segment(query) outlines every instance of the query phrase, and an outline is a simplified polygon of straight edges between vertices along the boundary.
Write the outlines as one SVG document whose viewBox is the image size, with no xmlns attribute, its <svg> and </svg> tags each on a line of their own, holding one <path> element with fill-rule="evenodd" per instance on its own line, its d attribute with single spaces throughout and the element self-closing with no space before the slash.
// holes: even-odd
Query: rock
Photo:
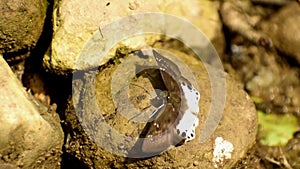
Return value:
<svg viewBox="0 0 300 169">
<path fill-rule="evenodd" d="M 111 152 L 119 152 L 120 146 L 126 140 L 118 140 L 114 142 L 110 139 L 115 139 L 119 137 L 113 132 L 102 132 L 105 126 L 100 125 L 101 118 L 94 118 L 99 116 L 96 110 L 100 109 L 107 123 L 120 133 L 126 136 L 136 134 L 138 129 L 133 123 L 119 114 L 120 108 L 115 106 L 111 95 L 112 78 L 118 66 L 111 64 L 105 66 L 98 72 L 91 72 L 87 73 L 82 77 L 85 79 L 77 78 L 73 79 L 74 89 L 73 101 L 69 106 L 66 112 L 66 121 L 70 126 L 72 130 L 71 137 L 65 146 L 66 152 L 78 160 L 85 159 L 81 161 L 88 167 L 103 168 L 108 168 L 112 167 L 117 168 L 137 168 L 141 167 L 166 168 L 215 168 L 216 165 L 220 168 L 230 168 L 240 159 L 245 156 L 248 149 L 255 143 L 257 128 L 257 117 L 254 105 L 248 95 L 243 90 L 243 86 L 238 84 L 230 77 L 226 74 L 226 101 L 222 119 L 218 125 L 218 127 L 208 140 L 200 143 L 199 141 L 205 121 L 208 117 L 211 104 L 212 96 L 210 82 L 208 75 L 203 65 L 199 60 L 180 52 L 176 49 L 171 49 L 177 56 L 187 64 L 195 76 L 201 96 L 200 103 L 200 112 L 198 116 L 200 120 L 200 124 L 196 131 L 196 138 L 193 140 L 177 147 L 174 147 L 159 155 L 154 157 L 141 160 L 126 158 L 117 155 Z M 132 92 L 151 91 L 151 86 L 148 78 L 142 76 L 134 81 L 135 86 L 141 86 L 141 88 L 132 89 Z M 220 153 L 215 158 L 214 149 L 222 149 L 223 144 L 233 146 L 226 151 L 226 157 Z M 82 122 L 89 119 L 88 127 L 78 122 Z M 221 144 L 215 145 L 217 139 L 222 140 Z M 94 143 L 103 143 L 106 148 Z M 129 92 L 129 97 L 135 96 L 134 93 Z M 92 99 L 96 99 L 97 105 L 95 106 Z M 96 78 L 93 80 L 94 73 L 96 73 Z M 75 110 L 71 107 L 75 104 Z M 124 60 L 120 60 L 121 65 Z M 89 138 L 87 133 L 91 134 Z M 144 98 L 142 94 L 140 98 Z M 84 131 L 82 126 L 85 126 Z M 124 148 L 124 143 L 121 147 Z M 144 104 L 142 100 L 140 103 Z"/>
<path fill-rule="evenodd" d="M 299 31 L 300 23 L 300 8 L 299 4 L 295 2 L 290 4 L 282 9 L 277 13 L 271 17 L 271 19 L 262 26 L 264 30 L 265 33 L 269 35 L 273 42 L 275 47 L 281 52 L 297 61 L 298 65 L 300 64 L 300 29 Z"/>
<path fill-rule="evenodd" d="M 116 1 L 90 0 L 86 1 L 74 0 L 65 0 L 56 2 L 59 2 L 55 6 L 53 17 L 54 32 L 50 52 L 44 56 L 44 65 L 48 70 L 53 71 L 58 74 L 64 74 L 68 73 L 74 69 L 77 60 L 84 46 L 96 31 L 101 30 L 105 25 L 132 14 L 147 12 L 161 12 L 177 16 L 187 20 L 203 31 L 210 40 L 217 39 L 216 42 L 219 43 L 223 41 L 222 37 L 219 37 L 219 32 L 221 32 L 222 26 L 219 18 L 217 9 L 214 3 L 209 1 L 195 1 L 183 2 L 178 0 L 174 1 L 148 1 L 134 0 Z M 141 38 L 137 38 L 134 42 L 129 45 L 125 43 L 122 47 L 126 46 L 134 50 L 142 46 L 149 45 L 162 39 L 160 36 L 156 36 L 147 39 Z M 106 34 L 105 32 L 101 32 L 102 37 L 113 36 L 112 34 Z M 116 30 L 117 32 L 126 31 L 126 27 Z M 113 55 L 118 47 L 116 47 L 110 51 Z"/>
<path fill-rule="evenodd" d="M 57 114 L 40 104 L 31 96 L 31 97 L 27 94 L 22 85 L 16 78 L 7 64 L 0 55 L 0 73 L 1 77 L 0 84 L 1 85 L 0 90 L 0 119 L 1 123 L 0 128 L 0 167 L 8 167 L 35 168 L 60 168 L 60 156 L 62 152 L 61 149 L 63 142 L 63 134 Z"/>
<path fill-rule="evenodd" d="M 26 51 L 33 48 L 38 40 L 43 30 L 44 20 L 46 16 L 47 0 L 4 0 L 0 2 L 0 7 L 2 12 L 0 16 L 0 37 L 1 41 L 0 46 L 0 53 L 14 53 L 19 52 L 23 54 L 25 50 Z M 6 58 L 9 59 L 14 59 L 12 58 Z"/>
</svg>

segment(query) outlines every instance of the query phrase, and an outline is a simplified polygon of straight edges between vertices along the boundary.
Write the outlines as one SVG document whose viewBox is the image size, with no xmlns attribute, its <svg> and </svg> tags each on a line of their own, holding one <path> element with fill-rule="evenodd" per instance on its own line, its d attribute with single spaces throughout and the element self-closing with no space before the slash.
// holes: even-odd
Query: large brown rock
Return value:
<svg viewBox="0 0 300 169">
<path fill-rule="evenodd" d="M 146 159 L 127 159 L 113 153 L 123 149 L 126 141 L 121 139 L 113 132 L 103 130 L 106 126 L 99 123 L 102 119 L 97 112 L 99 108 L 107 123 L 120 133 L 126 136 L 138 133 L 138 127 L 128 119 L 117 114 L 126 110 L 115 105 L 112 99 L 112 78 L 118 66 L 111 64 L 107 65 L 98 72 L 95 79 L 92 78 L 95 72 L 86 73 L 82 78 L 74 78 L 74 93 L 72 102 L 76 107 L 75 111 L 71 105 L 66 112 L 66 121 L 72 129 L 70 136 L 66 145 L 66 152 L 75 158 L 82 161 L 87 167 L 104 168 L 122 168 L 126 167 L 131 168 L 147 167 L 160 168 L 230 168 L 240 159 L 245 156 L 247 151 L 255 142 L 257 127 L 257 118 L 254 105 L 249 97 L 243 90 L 243 86 L 236 83 L 233 79 L 226 75 L 226 98 L 225 107 L 222 118 L 216 130 L 208 139 L 203 142 L 199 142 L 204 124 L 210 110 L 212 95 L 211 91 L 210 80 L 203 64 L 198 60 L 175 50 L 172 50 L 177 56 L 187 64 L 195 76 L 201 96 L 200 103 L 200 112 L 198 116 L 200 120 L 200 125 L 196 131 L 196 138 L 193 140 L 180 146 L 173 148 L 157 156 Z M 135 86 L 142 86 L 133 89 L 128 97 L 132 97 L 137 96 L 142 99 L 136 101 L 141 105 L 143 101 L 145 91 L 151 91 L 151 85 L 148 78 L 141 76 L 134 81 Z M 218 156 L 218 147 L 228 152 L 229 154 Z M 88 124 L 79 123 L 88 120 Z M 92 103 L 96 98 L 96 106 Z M 103 147 L 95 143 L 100 143 L 106 147 Z M 124 70 L 124 76 L 128 73 Z M 119 100 L 123 101 L 124 97 Z M 85 126 L 84 130 L 81 126 Z"/>
</svg>

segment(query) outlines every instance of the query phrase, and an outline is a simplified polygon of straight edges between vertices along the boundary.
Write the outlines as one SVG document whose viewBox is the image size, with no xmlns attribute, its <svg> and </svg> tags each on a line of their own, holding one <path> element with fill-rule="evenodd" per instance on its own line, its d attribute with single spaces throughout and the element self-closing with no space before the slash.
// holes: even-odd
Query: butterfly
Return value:
<svg viewBox="0 0 300 169">
<path fill-rule="evenodd" d="M 200 94 L 198 90 L 193 86 L 189 80 L 182 76 L 179 67 L 175 63 L 158 53 L 157 51 L 153 50 L 153 54 L 156 61 L 157 62 L 161 77 L 168 92 L 167 99 L 161 99 L 166 100 L 157 110 L 153 112 L 149 121 L 146 125 L 141 134 L 144 138 L 141 144 L 141 151 L 144 153 L 158 153 L 162 152 L 167 149 L 171 146 L 181 144 L 185 142 L 189 141 L 195 138 L 195 130 L 199 123 L 197 115 L 199 111 L 199 106 Z"/>
</svg>

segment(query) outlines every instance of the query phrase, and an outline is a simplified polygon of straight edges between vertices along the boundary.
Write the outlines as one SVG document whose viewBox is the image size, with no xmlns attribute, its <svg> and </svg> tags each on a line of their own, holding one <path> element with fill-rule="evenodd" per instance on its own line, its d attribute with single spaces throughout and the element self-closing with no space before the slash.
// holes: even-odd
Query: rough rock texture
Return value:
<svg viewBox="0 0 300 169">
<path fill-rule="evenodd" d="M 23 52 L 28 50 L 35 46 L 43 29 L 44 21 L 46 14 L 47 4 L 47 0 L 2 0 L 0 3 L 1 12 L 0 17 L 0 53 Z"/>
<path fill-rule="evenodd" d="M 296 60 L 299 65 L 300 63 L 300 28 L 299 30 L 300 24 L 300 6 L 299 4 L 295 2 L 285 7 L 275 15 L 271 17 L 270 21 L 266 22 L 263 26 L 264 28 L 264 32 L 265 32 L 271 37 L 275 47 L 280 51 L 286 55 L 294 58 L 295 62 Z"/>
<path fill-rule="evenodd" d="M 7 64 L 0 55 L 0 77 L 1 75 L 0 84 L 0 123 L 1 121 L 0 130 L 0 167 L 12 167 L 10 166 L 25 168 L 59 168 L 60 162 L 61 149 L 63 142 L 63 133 L 59 121 L 59 119 L 55 111 L 49 109 L 40 104 L 26 93 L 21 83 L 16 78 Z"/>
<path fill-rule="evenodd" d="M 55 6 L 53 15 L 54 35 L 51 47 L 49 53 L 44 56 L 44 66 L 52 71 L 62 74 L 74 69 L 75 63 L 83 47 L 96 31 L 98 31 L 105 25 L 123 17 L 125 17 L 135 13 L 152 12 L 161 12 L 181 17 L 189 21 L 204 32 L 209 39 L 211 40 L 215 38 L 221 30 L 221 25 L 215 4 L 210 1 L 198 1 L 196 0 L 185 2 L 177 0 L 175 1 L 155 1 L 133 0 L 117 1 L 89 0 L 85 1 L 75 0 L 63 0 L 58 2 Z M 140 39 L 135 41 L 135 45 L 136 47 L 148 45 L 161 39 L 154 38 L 149 40 Z M 223 38 L 219 38 L 218 43 L 222 42 Z M 130 48 L 134 48 L 131 45 Z"/>
<path fill-rule="evenodd" d="M 162 168 L 214 168 L 217 166 L 220 168 L 229 168 L 235 164 L 238 160 L 244 156 L 247 151 L 255 142 L 257 127 L 257 118 L 255 108 L 249 96 L 243 91 L 243 87 L 235 82 L 232 78 L 226 76 L 226 99 L 225 108 L 222 119 L 213 135 L 203 143 L 199 143 L 199 138 L 200 132 L 208 115 L 211 104 L 211 95 L 209 78 L 206 71 L 200 61 L 175 50 L 171 50 L 181 59 L 186 63 L 194 74 L 201 94 L 199 119 L 201 119 L 200 125 L 196 131 L 196 139 L 175 148 L 173 148 L 157 156 L 147 159 L 127 159 L 113 154 L 94 143 L 83 130 L 78 122 L 75 112 L 71 105 L 66 112 L 66 121 L 72 129 L 70 136 L 66 145 L 66 152 L 77 159 L 82 161 L 83 164 L 89 167 L 100 168 L 122 168 L 126 167 L 131 168 L 145 167 Z M 117 67 L 116 65 L 108 65 L 97 74 L 96 79 L 92 79 L 90 73 L 85 74 L 83 79 L 74 79 L 73 85 L 74 89 L 73 101 L 76 105 L 76 111 L 88 118 L 95 117 L 95 110 L 99 108 L 106 121 L 115 129 L 120 133 L 127 135 L 133 134 L 137 132 L 137 127 L 130 123 L 127 118 L 118 117 L 118 112 L 119 108 L 114 105 L 111 94 L 111 79 Z M 221 137 L 233 145 L 233 151 L 230 157 L 222 162 L 218 162 L 213 156 L 215 140 L 217 137 Z M 94 134 L 93 137 L 106 145 L 114 144 L 108 140 L 115 138 L 113 134 L 101 133 L 101 128 L 94 128 L 94 130 L 85 130 Z M 151 85 L 147 81 L 147 77 L 142 77 L 135 80 L 135 86 L 141 86 L 147 91 L 151 91 Z M 90 119 L 92 123 L 88 125 L 99 127 L 97 124 L 101 119 Z M 98 108 L 90 105 L 92 99 L 97 99 Z M 145 91 L 136 89 L 132 91 L 145 93 Z M 90 92 L 91 88 L 95 88 L 95 93 Z M 120 143 L 118 147 L 120 149 L 124 148 Z M 135 96 L 132 92 L 129 96 Z M 100 135 L 96 135 L 100 131 Z M 83 108 L 84 104 L 87 107 Z"/>
</svg>

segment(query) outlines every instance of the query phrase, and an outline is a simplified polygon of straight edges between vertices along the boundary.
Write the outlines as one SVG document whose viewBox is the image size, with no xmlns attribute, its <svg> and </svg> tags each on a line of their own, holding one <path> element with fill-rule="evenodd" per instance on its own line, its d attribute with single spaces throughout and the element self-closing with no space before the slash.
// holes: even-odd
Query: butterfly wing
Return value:
<svg viewBox="0 0 300 169">
<path fill-rule="evenodd" d="M 153 51 L 154 57 L 156 60 L 161 73 L 162 78 L 168 91 L 172 91 L 176 88 L 178 87 L 178 82 L 176 82 L 176 78 L 177 80 L 181 77 L 181 73 L 177 65 L 170 60 L 164 57 L 160 54 L 154 50 Z"/>
<path fill-rule="evenodd" d="M 198 111 L 198 104 L 200 97 L 199 93 L 186 78 L 182 77 L 181 73 L 177 65 L 170 60 L 164 57 L 154 50 L 153 51 L 154 56 L 158 64 L 162 78 L 167 89 L 169 95 L 164 109 L 159 109 L 153 116 L 158 118 L 153 121 L 147 124 L 142 133 L 147 139 L 144 140 L 142 144 L 142 151 L 148 153 L 162 152 L 172 145 L 175 145 L 183 141 L 183 140 L 188 141 L 195 137 L 195 129 L 198 124 L 198 120 L 197 115 Z"/>
<path fill-rule="evenodd" d="M 174 119 L 174 115 L 176 117 L 177 112 L 176 111 L 176 110 L 171 103 L 167 103 L 164 110 L 164 114 L 160 116 L 155 120 L 149 123 L 147 123 L 146 127 L 143 129 L 146 131 L 145 135 L 145 139 L 142 144 L 142 152 L 149 153 L 157 153 L 161 152 L 165 150 L 172 145 L 176 144 L 183 140 L 183 138 L 178 135 L 175 130 L 174 123 L 176 119 Z"/>
<path fill-rule="evenodd" d="M 169 94 L 165 108 L 155 113 L 157 117 L 155 120 L 147 124 L 145 128 L 146 133 L 143 133 L 147 139 L 145 139 L 142 145 L 142 151 L 148 153 L 161 152 L 165 150 L 172 145 L 176 144 L 182 141 L 184 137 L 180 137 L 177 133 L 175 127 L 178 123 L 179 119 L 183 115 L 179 112 L 181 100 L 181 92 L 178 84 L 174 78 L 180 77 L 180 72 L 178 67 L 171 61 L 153 50 L 154 56 L 158 64 L 162 78 L 167 89 Z"/>
<path fill-rule="evenodd" d="M 195 87 L 191 84 L 189 80 L 183 77 L 177 65 L 170 60 L 164 57 L 154 50 L 153 49 L 153 53 L 156 60 L 160 69 L 162 77 L 166 87 L 170 93 L 170 102 L 174 104 L 179 113 L 178 112 L 178 117 L 179 121 L 176 121 L 176 128 L 177 132 L 180 136 L 185 137 L 186 141 L 189 141 L 195 138 L 195 129 L 198 125 L 198 119 L 197 115 L 199 111 L 199 106 L 200 94 Z M 180 101 L 179 103 L 176 96 L 180 96 Z M 174 91 L 177 95 L 174 96 Z M 177 94 L 177 93 L 181 93 L 181 95 Z M 179 91 L 180 92 L 177 91 L 177 87 Z"/>
<path fill-rule="evenodd" d="M 163 80 L 166 87 L 168 91 L 169 96 L 168 98 L 168 102 L 171 103 L 176 110 L 176 114 L 173 114 L 174 118 L 177 118 L 177 121 L 174 121 L 176 126 L 178 122 L 178 121 L 182 116 L 181 105 L 182 101 L 184 102 L 182 92 L 179 85 L 183 79 L 181 75 L 181 73 L 178 66 L 173 62 L 167 58 L 166 58 L 154 50 L 153 51 L 154 57 L 156 60 Z"/>
</svg>

